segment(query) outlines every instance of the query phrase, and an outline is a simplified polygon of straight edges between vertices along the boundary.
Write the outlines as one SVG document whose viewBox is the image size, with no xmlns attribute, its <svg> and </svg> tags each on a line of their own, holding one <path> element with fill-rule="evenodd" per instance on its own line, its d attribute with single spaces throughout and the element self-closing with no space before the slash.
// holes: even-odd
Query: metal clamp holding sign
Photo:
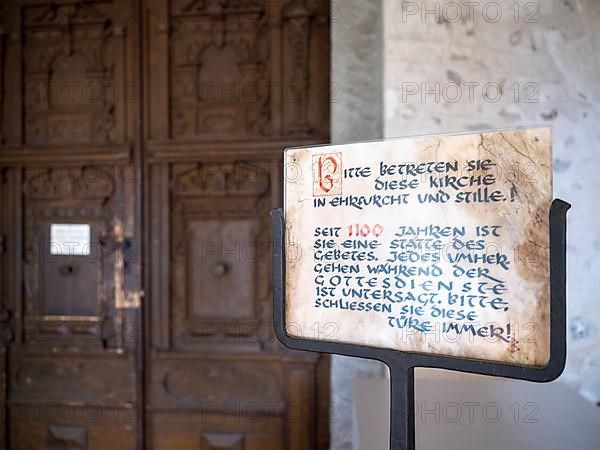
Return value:
<svg viewBox="0 0 600 450">
<path fill-rule="evenodd" d="M 274 228 L 274 326 L 280 342 L 293 349 L 338 354 L 380 360 L 389 366 L 391 378 L 391 450 L 415 449 L 414 396 L 414 367 L 430 367 L 541 382 L 552 381 L 563 372 L 566 355 L 566 297 L 565 292 L 566 214 L 571 205 L 552 197 L 552 137 L 549 128 L 456 135 L 434 136 L 335 146 L 287 149 L 285 153 L 285 206 L 272 213 Z"/>
</svg>

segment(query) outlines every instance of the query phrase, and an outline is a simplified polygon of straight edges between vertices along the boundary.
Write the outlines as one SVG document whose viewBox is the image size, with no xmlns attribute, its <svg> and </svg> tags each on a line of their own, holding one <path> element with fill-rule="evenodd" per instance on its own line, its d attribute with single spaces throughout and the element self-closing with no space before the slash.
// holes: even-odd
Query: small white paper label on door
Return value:
<svg viewBox="0 0 600 450">
<path fill-rule="evenodd" d="M 66 255 L 85 256 L 90 254 L 90 224 L 51 224 L 50 237 L 50 255 Z"/>
</svg>

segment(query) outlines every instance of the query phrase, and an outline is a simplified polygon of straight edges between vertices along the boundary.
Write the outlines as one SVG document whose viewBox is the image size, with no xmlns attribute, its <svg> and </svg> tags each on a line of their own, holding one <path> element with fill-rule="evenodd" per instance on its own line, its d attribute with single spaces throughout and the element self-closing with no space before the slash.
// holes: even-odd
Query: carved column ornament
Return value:
<svg viewBox="0 0 600 450">
<path fill-rule="evenodd" d="M 308 99 L 310 86 L 309 73 L 309 48 L 311 25 L 313 13 L 302 0 L 293 0 L 285 5 L 283 9 L 283 19 L 284 35 L 290 50 L 290 74 L 286 79 L 287 86 L 285 88 L 287 102 L 292 103 L 293 116 L 288 131 L 292 133 L 308 134 L 311 130 L 308 120 Z"/>
</svg>

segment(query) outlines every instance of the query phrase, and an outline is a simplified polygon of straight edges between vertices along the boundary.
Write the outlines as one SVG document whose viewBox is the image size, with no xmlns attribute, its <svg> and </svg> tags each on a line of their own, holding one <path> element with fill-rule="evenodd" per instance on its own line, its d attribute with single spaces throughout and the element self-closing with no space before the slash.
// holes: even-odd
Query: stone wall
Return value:
<svg viewBox="0 0 600 450">
<path fill-rule="evenodd" d="M 572 203 L 568 225 L 568 365 L 563 379 L 576 386 L 585 397 L 593 402 L 600 402 L 600 209 L 595 203 L 600 193 L 600 83 L 600 2 L 594 0 L 478 1 L 479 6 L 468 7 L 468 2 L 437 1 L 415 2 L 384 0 L 384 83 L 385 137 L 515 127 L 552 126 L 554 135 L 554 195 Z"/>
<path fill-rule="evenodd" d="M 338 144 L 362 140 L 374 140 L 383 138 L 383 43 L 382 39 L 383 23 L 382 4 L 381 0 L 368 1 L 362 0 L 345 0 L 332 3 L 332 105 L 332 142 Z M 384 366 L 375 362 L 338 356 L 332 358 L 332 395 L 331 450 L 351 450 L 356 448 L 353 383 L 356 377 L 384 377 Z"/>
<path fill-rule="evenodd" d="M 600 140 L 600 2 L 593 0 L 424 1 L 380 0 L 346 0 L 332 3 L 332 80 L 333 84 L 332 123 L 333 141 L 337 143 L 424 134 L 517 127 L 552 126 L 554 134 L 554 194 L 574 204 L 569 214 L 568 257 L 568 364 L 563 380 L 576 387 L 585 398 L 596 403 L 600 401 L 600 209 L 594 202 L 600 191 L 600 163 L 596 155 Z M 333 364 L 333 401 L 336 412 L 332 428 L 332 449 L 353 449 L 352 389 L 348 381 L 357 376 L 383 376 L 381 366 L 335 357 Z"/>
</svg>

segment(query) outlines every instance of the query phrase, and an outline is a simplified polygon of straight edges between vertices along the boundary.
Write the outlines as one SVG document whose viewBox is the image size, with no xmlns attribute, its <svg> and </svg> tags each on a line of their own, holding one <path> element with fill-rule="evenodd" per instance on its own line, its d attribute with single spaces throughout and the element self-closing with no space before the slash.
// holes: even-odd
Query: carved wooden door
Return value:
<svg viewBox="0 0 600 450">
<path fill-rule="evenodd" d="M 168 2 L 149 0 L 144 2 L 145 36 L 145 143 L 147 251 L 147 298 L 149 338 L 147 345 L 147 441 L 155 449 L 306 449 L 327 447 L 328 393 L 327 359 L 323 364 L 315 355 L 293 354 L 280 347 L 272 332 L 271 229 L 268 211 L 282 204 L 282 148 L 294 145 L 308 145 L 329 140 L 329 2 L 318 0 L 175 0 Z"/>
<path fill-rule="evenodd" d="M 90 0 L 11 0 L 0 4 L 0 207 L 0 327 L 0 378 L 6 378 L 0 399 L 0 449 L 300 449 L 328 448 L 329 370 L 327 357 L 287 351 L 277 342 L 272 329 L 271 232 L 268 210 L 282 205 L 282 148 L 329 141 L 329 3 L 322 0 Z"/>
<path fill-rule="evenodd" d="M 136 55 L 139 44 L 136 25 L 125 2 L 105 1 L 4 1 L 1 7 L 2 114 L 0 140 L 0 182 L 2 235 L 1 314 L 3 342 L 7 344 L 6 375 L 4 410 L 6 417 L 2 447 L 13 449 L 133 449 L 143 443 L 141 371 L 140 298 L 140 222 L 136 215 L 135 145 L 140 141 L 135 119 L 139 114 L 139 97 L 135 100 Z"/>
</svg>

